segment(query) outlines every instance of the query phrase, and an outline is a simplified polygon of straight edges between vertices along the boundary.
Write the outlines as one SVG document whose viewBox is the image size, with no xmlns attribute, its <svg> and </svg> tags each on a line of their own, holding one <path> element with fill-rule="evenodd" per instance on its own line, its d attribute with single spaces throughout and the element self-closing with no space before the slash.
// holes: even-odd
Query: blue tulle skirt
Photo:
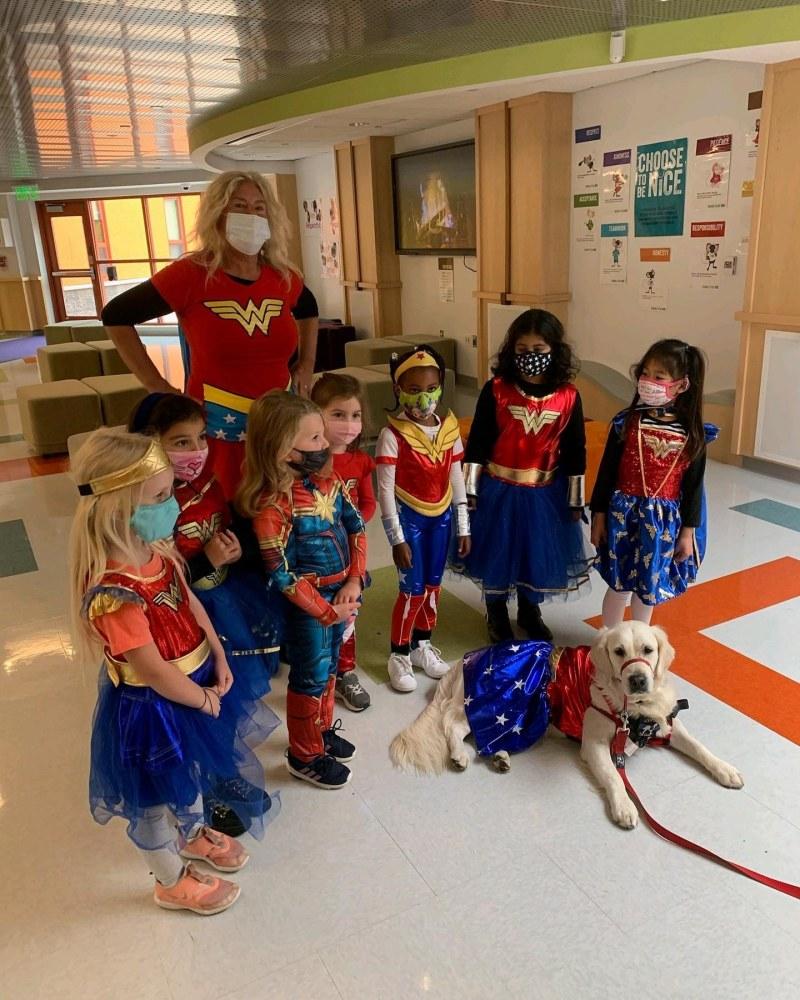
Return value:
<svg viewBox="0 0 800 1000">
<path fill-rule="evenodd" d="M 236 680 L 246 688 L 252 698 L 262 698 L 270 689 L 270 679 L 277 672 L 279 665 L 279 651 L 283 638 L 283 603 L 275 588 L 271 588 L 264 576 L 254 571 L 234 565 L 223 582 L 210 590 L 195 589 L 194 592 L 207 612 L 224 648 L 231 670 Z"/>
<path fill-rule="evenodd" d="M 235 683 L 223 699 L 218 719 L 164 698 L 151 688 L 111 683 L 104 664 L 100 672 L 98 696 L 93 723 L 89 787 L 90 807 L 94 819 L 103 825 L 115 816 L 128 820 L 128 836 L 144 850 L 155 850 L 169 845 L 152 842 L 153 828 L 148 819 L 148 810 L 166 806 L 176 817 L 180 831 L 185 835 L 203 821 L 202 796 L 221 798 L 217 793 L 219 781 L 240 777 L 264 791 L 264 770 L 252 750 L 280 723 L 276 715 L 264 704 L 249 697 L 246 688 Z M 264 827 L 279 811 L 279 799 L 273 796 L 271 808 L 262 816 L 260 807 L 252 812 L 249 832 L 259 840 L 263 835 Z M 211 656 L 189 677 L 202 687 L 214 684 L 214 664 Z M 223 801 L 241 816 L 246 810 L 241 801 Z"/>
<path fill-rule="evenodd" d="M 676 540 L 681 527 L 679 502 L 663 499 L 637 497 L 615 490 L 610 502 L 607 517 L 608 542 L 598 548 L 597 568 L 604 581 L 615 591 L 635 593 L 646 605 L 654 606 L 680 595 L 694 582 L 705 552 L 707 535 L 705 496 L 703 500 L 701 523 L 695 530 L 695 553 L 683 562 L 676 562 L 674 558 Z"/>
<path fill-rule="evenodd" d="M 547 486 L 531 487 L 512 485 L 485 473 L 481 478 L 477 508 L 471 515 L 472 550 L 464 561 L 454 561 L 452 568 L 467 575 L 481 584 L 486 598 L 503 597 L 521 587 L 528 600 L 537 603 L 553 600 L 563 600 L 589 591 L 589 570 L 594 560 L 584 536 L 583 523 L 573 521 L 567 502 L 567 481 L 562 478 Z"/>
</svg>

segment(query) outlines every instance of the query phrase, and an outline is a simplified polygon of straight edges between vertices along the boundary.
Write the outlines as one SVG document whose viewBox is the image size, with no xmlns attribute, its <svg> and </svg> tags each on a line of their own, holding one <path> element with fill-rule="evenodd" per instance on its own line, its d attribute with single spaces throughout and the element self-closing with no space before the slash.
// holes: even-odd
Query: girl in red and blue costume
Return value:
<svg viewBox="0 0 800 1000">
<path fill-rule="evenodd" d="M 439 650 L 432 646 L 431 637 L 437 621 L 439 592 L 453 532 L 453 510 L 459 557 L 469 554 L 470 532 L 461 462 L 463 451 L 457 419 L 450 411 L 441 419 L 434 413 L 441 397 L 445 373 L 443 358 L 427 345 L 421 345 L 391 360 L 390 370 L 401 413 L 389 418 L 389 426 L 381 431 L 376 448 L 379 503 L 384 526 L 398 571 L 399 593 L 393 611 L 391 629 L 391 652 L 387 668 L 393 689 L 405 693 L 416 689 L 413 667 L 421 667 L 429 677 L 440 678 L 448 669 Z"/>
<path fill-rule="evenodd" d="M 482 584 L 487 612 L 489 640 L 494 643 L 513 638 L 507 605 L 510 594 L 516 592 L 518 607 L 517 625 L 533 639 L 549 641 L 553 635 L 543 621 L 539 607 L 543 601 L 570 598 L 589 585 L 590 557 L 580 522 L 583 515 L 586 456 L 585 433 L 580 395 L 572 382 L 576 367 L 560 321 L 549 312 L 530 308 L 513 321 L 499 352 L 493 378 L 482 388 L 466 447 L 464 472 L 472 514 L 472 552 L 457 568 Z"/>
<path fill-rule="evenodd" d="M 285 599 L 285 648 L 289 666 L 287 701 L 287 725 L 289 733 L 288 769 L 294 776 L 326 789 L 342 788 L 352 776 L 345 763 L 355 756 L 355 747 L 339 735 L 333 723 L 334 690 L 339 649 L 345 625 L 357 612 L 366 575 L 366 536 L 363 522 L 340 478 L 333 473 L 322 417 L 314 402 L 286 392 L 272 391 L 256 400 L 250 412 L 251 431 L 247 443 L 245 477 L 236 499 L 239 512 L 252 518 L 267 575 Z"/>
</svg>

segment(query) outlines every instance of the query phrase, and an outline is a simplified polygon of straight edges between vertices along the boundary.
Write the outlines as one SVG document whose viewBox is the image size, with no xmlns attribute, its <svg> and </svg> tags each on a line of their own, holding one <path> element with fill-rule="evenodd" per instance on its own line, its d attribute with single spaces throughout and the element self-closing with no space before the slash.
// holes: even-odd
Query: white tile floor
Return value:
<svg viewBox="0 0 800 1000">
<path fill-rule="evenodd" d="M 24 517 L 40 572 L 0 580 L 0 997 L 4 1000 L 95 998 L 282 1000 L 404 1000 L 415 997 L 545 1000 L 596 1000 L 643 995 L 671 998 L 780 1000 L 800 995 L 800 904 L 656 839 L 644 826 L 626 833 L 613 827 L 572 743 L 553 738 L 514 760 L 511 773 L 499 776 L 479 761 L 465 773 L 424 780 L 393 772 L 386 750 L 391 737 L 417 715 L 432 691 L 427 679 L 408 697 L 371 684 L 373 708 L 343 720 L 359 749 L 351 785 L 335 795 L 292 781 L 281 764 L 285 732 L 279 729 L 262 750 L 269 786 L 282 792 L 283 810 L 241 875 L 242 897 L 233 910 L 210 920 L 156 909 L 149 898 L 148 879 L 119 822 L 102 829 L 91 822 L 86 803 L 87 752 L 97 666 L 71 658 L 67 619 L 65 540 L 75 495 L 67 475 L 0 484 L 0 520 Z M 800 883 L 800 748 L 683 681 L 679 683 L 692 705 L 687 722 L 715 751 L 737 763 L 747 779 L 743 792 L 726 791 L 667 750 L 641 753 L 630 764 L 635 783 L 651 810 L 669 826 L 751 866 Z M 712 538 L 703 581 L 785 555 L 800 559 L 800 534 L 728 510 L 732 504 L 767 496 L 800 506 L 800 487 L 711 463 L 708 477 Z M 797 680 L 797 600 L 714 628 L 713 636 Z M 545 614 L 561 642 L 574 644 L 592 637 L 583 619 L 598 612 L 603 589 L 598 579 L 590 596 Z M 371 566 L 387 565 L 388 550 L 376 521 L 370 526 Z M 269 702 L 283 715 L 286 682 L 278 678 Z M 451 588 L 477 606 L 477 592 L 456 580 Z"/>
</svg>

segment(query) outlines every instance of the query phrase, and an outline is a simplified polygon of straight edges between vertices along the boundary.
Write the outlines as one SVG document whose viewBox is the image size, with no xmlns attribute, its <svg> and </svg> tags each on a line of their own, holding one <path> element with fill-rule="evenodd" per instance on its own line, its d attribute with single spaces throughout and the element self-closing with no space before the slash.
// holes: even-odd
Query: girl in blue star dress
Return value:
<svg viewBox="0 0 800 1000">
<path fill-rule="evenodd" d="M 717 428 L 702 422 L 702 401 L 705 365 L 701 351 L 677 339 L 665 339 L 653 344 L 632 371 L 638 389 L 630 407 L 614 417 L 590 503 L 592 514 L 592 541 L 598 552 L 597 568 L 609 587 L 603 602 L 603 625 L 610 627 L 622 621 L 629 600 L 633 619 L 649 623 L 654 606 L 682 594 L 696 578 L 706 548 L 706 510 L 703 482 L 706 459 L 706 444 L 717 437 Z"/>
</svg>

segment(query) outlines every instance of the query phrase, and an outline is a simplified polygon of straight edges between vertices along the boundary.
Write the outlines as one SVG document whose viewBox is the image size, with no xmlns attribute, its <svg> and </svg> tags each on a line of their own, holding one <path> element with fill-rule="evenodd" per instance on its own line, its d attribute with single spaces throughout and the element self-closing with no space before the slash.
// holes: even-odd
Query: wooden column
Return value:
<svg viewBox="0 0 800 1000">
<path fill-rule="evenodd" d="M 0 332 L 29 332 L 42 329 L 47 322 L 40 276 L 14 276 L 6 277 L 0 276 Z"/>
<path fill-rule="evenodd" d="M 762 375 L 766 330 L 771 329 L 800 335 L 800 282 L 797 277 L 797 236 L 800 219 L 797 186 L 797 165 L 800 160 L 800 59 L 768 66 L 766 72 L 759 136 L 759 150 L 754 190 L 743 310 L 735 315 L 742 323 L 732 446 L 734 453 L 749 456 L 757 456 L 756 434 L 762 389 Z M 787 426 L 786 435 L 797 435 L 797 428 Z M 800 378 L 800 372 L 793 372 L 794 379 Z"/>
<path fill-rule="evenodd" d="M 566 321 L 569 269 L 572 99 L 570 94 L 540 93 L 480 109 L 476 113 L 476 142 L 478 221 L 478 371 L 480 380 L 488 376 L 489 355 L 487 314 L 490 302 L 544 308 Z"/>
<path fill-rule="evenodd" d="M 341 225 L 342 257 L 342 282 L 345 288 L 346 319 L 351 322 L 351 299 L 355 292 L 371 291 L 372 305 L 372 335 L 379 337 L 399 335 L 402 331 L 399 262 L 395 251 L 392 194 L 391 157 L 395 145 L 392 137 L 372 137 L 336 145 L 334 149 Z"/>
<path fill-rule="evenodd" d="M 278 200 L 286 211 L 290 224 L 290 232 L 288 246 L 288 252 L 289 260 L 301 268 L 305 267 L 302 257 L 302 248 L 300 236 L 300 224 L 298 206 L 296 178 L 294 174 L 270 174 L 268 179 Z"/>
</svg>

